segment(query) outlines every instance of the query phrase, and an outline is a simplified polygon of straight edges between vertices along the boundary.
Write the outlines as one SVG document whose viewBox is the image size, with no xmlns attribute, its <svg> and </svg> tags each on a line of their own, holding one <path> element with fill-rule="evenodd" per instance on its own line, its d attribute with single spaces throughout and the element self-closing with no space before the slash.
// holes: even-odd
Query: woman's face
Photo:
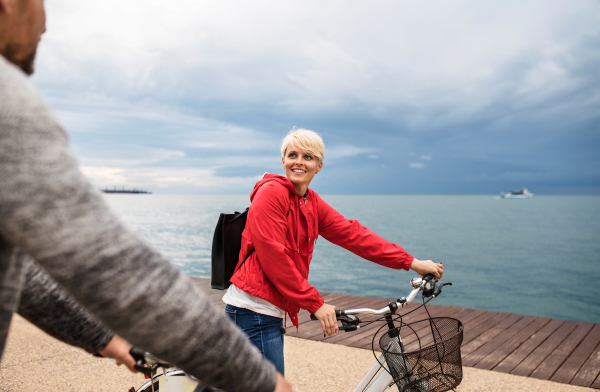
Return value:
<svg viewBox="0 0 600 392">
<path fill-rule="evenodd" d="M 320 171 L 323 165 L 322 161 L 305 151 L 292 145 L 287 148 L 285 155 L 282 159 L 283 166 L 285 170 L 285 175 L 292 183 L 300 195 L 303 195 L 314 177 L 314 175 Z"/>
</svg>

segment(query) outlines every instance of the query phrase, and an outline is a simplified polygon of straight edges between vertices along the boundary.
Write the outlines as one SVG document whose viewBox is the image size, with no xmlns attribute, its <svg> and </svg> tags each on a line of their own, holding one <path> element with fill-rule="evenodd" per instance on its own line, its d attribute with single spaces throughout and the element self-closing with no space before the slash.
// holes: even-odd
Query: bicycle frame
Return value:
<svg viewBox="0 0 600 392">
<path fill-rule="evenodd" d="M 377 361 L 367 373 L 363 379 L 358 385 L 353 392 L 382 392 L 389 388 L 389 387 L 393 385 L 393 379 L 391 375 L 386 371 L 382 371 L 382 364 L 385 360 L 382 353 L 377 359 Z"/>
<path fill-rule="evenodd" d="M 377 359 L 375 363 L 355 389 L 354 392 L 383 392 L 395 384 L 390 373 L 382 365 L 386 361 L 382 353 Z M 346 315 L 353 314 L 370 314 L 391 316 L 396 310 L 406 306 L 414 299 L 419 292 L 425 288 L 427 281 L 420 278 L 416 278 L 410 281 L 413 288 L 406 299 L 401 299 L 394 303 L 390 303 L 388 306 L 378 310 L 365 308 L 345 310 L 344 312 Z M 388 330 L 393 329 L 393 323 L 389 317 L 388 322 Z M 401 338 L 398 335 L 398 338 L 401 342 Z"/>
</svg>

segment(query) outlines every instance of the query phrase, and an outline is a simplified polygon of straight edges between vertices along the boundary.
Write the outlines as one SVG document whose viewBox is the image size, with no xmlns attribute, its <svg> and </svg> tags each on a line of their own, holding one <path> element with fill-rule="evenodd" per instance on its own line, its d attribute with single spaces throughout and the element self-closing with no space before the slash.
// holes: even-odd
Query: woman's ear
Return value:
<svg viewBox="0 0 600 392">
<path fill-rule="evenodd" d="M 323 165 L 323 161 L 320 161 L 317 167 L 316 172 L 315 174 L 319 172 L 322 169 Z"/>
</svg>

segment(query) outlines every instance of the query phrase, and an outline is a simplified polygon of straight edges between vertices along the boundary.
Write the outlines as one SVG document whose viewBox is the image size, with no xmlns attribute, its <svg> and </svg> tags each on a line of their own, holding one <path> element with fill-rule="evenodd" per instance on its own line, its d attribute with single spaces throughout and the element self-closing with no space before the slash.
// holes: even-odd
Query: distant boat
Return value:
<svg viewBox="0 0 600 392">
<path fill-rule="evenodd" d="M 116 189 L 116 186 L 114 189 L 110 189 L 106 188 L 107 189 L 101 189 L 102 192 L 112 194 L 152 194 L 151 190 L 150 189 L 146 190 L 141 190 L 136 188 L 130 189 L 126 189 L 124 188 L 120 189 Z"/>
<path fill-rule="evenodd" d="M 510 199 L 528 199 L 533 197 L 533 193 L 527 192 L 529 191 L 525 188 L 521 189 L 523 190 L 517 191 L 509 191 L 505 193 L 501 193 L 501 198 Z"/>
</svg>

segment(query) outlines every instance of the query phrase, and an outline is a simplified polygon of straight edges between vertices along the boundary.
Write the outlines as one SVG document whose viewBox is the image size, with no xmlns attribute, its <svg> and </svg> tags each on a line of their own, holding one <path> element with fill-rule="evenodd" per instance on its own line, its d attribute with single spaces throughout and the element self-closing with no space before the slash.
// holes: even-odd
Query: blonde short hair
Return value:
<svg viewBox="0 0 600 392">
<path fill-rule="evenodd" d="M 282 157 L 285 157 L 286 151 L 290 146 L 294 146 L 309 153 L 320 161 L 323 161 L 325 153 L 325 147 L 322 139 L 316 132 L 305 129 L 292 129 L 282 141 L 281 150 Z"/>
</svg>

